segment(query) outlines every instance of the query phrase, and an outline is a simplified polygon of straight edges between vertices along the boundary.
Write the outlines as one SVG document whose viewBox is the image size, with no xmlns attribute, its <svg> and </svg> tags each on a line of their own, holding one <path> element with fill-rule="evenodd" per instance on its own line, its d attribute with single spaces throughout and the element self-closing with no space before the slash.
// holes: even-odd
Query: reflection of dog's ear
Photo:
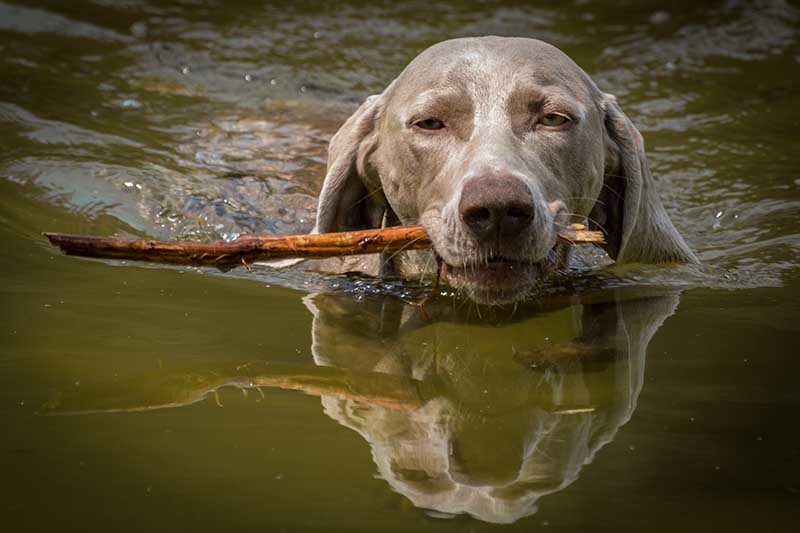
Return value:
<svg viewBox="0 0 800 533">
<path fill-rule="evenodd" d="M 357 300 L 348 294 L 319 293 L 307 295 L 303 299 L 303 303 L 313 316 L 312 327 L 312 353 L 317 364 L 327 366 L 333 365 L 354 370 L 372 371 L 379 362 L 387 357 L 387 343 L 392 343 L 398 332 L 402 316 L 403 304 L 395 299 L 385 298 Z"/>
<path fill-rule="evenodd" d="M 382 94 L 369 96 L 366 100 L 347 120 L 331 139 L 328 150 L 328 166 L 318 205 L 316 226 L 313 232 L 319 233 L 380 227 L 384 209 L 379 182 L 370 186 L 375 190 L 368 190 L 365 180 L 371 173 L 368 168 L 368 159 L 377 146 L 378 136 L 376 126 L 384 105 L 385 90 Z"/>
<path fill-rule="evenodd" d="M 605 95 L 603 103 L 605 118 L 606 165 L 603 189 L 590 217 L 607 231 L 607 253 L 618 262 L 667 263 L 696 263 L 697 259 L 673 225 L 661 202 L 648 166 L 642 136 L 622 111 L 613 96 Z"/>
<path fill-rule="evenodd" d="M 594 435 L 589 447 L 596 451 L 613 439 L 618 429 L 629 421 L 636 407 L 639 395 L 643 386 L 647 348 L 652 338 L 667 318 L 674 313 L 679 302 L 679 292 L 668 292 L 659 294 L 629 295 L 623 290 L 616 292 L 616 300 L 613 311 L 613 317 L 605 313 L 602 327 L 610 334 L 614 335 L 618 348 L 618 357 L 627 359 L 623 364 L 614 365 L 614 381 L 617 385 L 613 391 L 615 408 L 609 411 L 605 431 Z"/>
<path fill-rule="evenodd" d="M 666 291 L 659 294 L 649 294 L 634 298 L 626 298 L 618 296 L 617 312 L 618 318 L 617 330 L 622 342 L 626 342 L 631 352 L 635 346 L 640 351 L 645 351 L 651 339 L 663 324 L 675 311 L 679 302 L 679 291 Z"/>
</svg>

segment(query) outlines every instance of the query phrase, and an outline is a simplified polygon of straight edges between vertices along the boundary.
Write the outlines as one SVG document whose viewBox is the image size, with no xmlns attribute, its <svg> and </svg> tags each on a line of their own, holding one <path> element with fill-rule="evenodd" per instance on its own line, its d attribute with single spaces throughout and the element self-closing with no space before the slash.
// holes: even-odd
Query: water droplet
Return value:
<svg viewBox="0 0 800 533">
<path fill-rule="evenodd" d="M 246 74 L 244 77 L 245 81 L 249 82 L 253 80 L 253 78 L 250 74 Z"/>
<path fill-rule="evenodd" d="M 671 20 L 671 15 L 668 11 L 660 10 L 653 13 L 648 19 L 651 24 L 658 25 L 666 23 Z"/>
<path fill-rule="evenodd" d="M 120 102 L 120 106 L 124 108 L 138 109 L 142 107 L 142 103 L 137 100 L 132 98 L 127 98 L 129 99 L 125 99 Z"/>
<path fill-rule="evenodd" d="M 140 38 L 146 36 L 147 32 L 147 25 L 143 22 L 137 22 L 132 24 L 130 28 L 131 34 L 135 37 Z"/>
</svg>

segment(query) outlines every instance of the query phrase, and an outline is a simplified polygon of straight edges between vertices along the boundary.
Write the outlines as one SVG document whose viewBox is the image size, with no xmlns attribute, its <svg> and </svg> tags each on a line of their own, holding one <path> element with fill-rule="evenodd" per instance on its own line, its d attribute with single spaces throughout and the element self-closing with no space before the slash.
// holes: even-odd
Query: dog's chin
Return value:
<svg viewBox="0 0 800 533">
<path fill-rule="evenodd" d="M 453 287 L 461 291 L 478 304 L 487 305 L 510 303 L 521 301 L 532 294 L 539 281 L 554 268 L 554 255 L 552 251 L 544 260 L 536 262 L 523 261 L 500 257 L 491 258 L 487 261 L 462 264 L 457 266 L 443 262 L 442 276 Z"/>
</svg>

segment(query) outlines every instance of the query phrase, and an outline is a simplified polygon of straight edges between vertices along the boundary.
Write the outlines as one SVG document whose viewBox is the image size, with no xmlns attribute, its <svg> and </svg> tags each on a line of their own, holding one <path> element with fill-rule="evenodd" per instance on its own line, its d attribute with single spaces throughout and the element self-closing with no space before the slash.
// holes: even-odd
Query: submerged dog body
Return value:
<svg viewBox="0 0 800 533">
<path fill-rule="evenodd" d="M 316 232 L 340 231 L 400 224 L 422 224 L 432 239 L 434 252 L 442 261 L 445 279 L 480 303 L 510 302 L 526 297 L 539 278 L 564 262 L 569 249 L 556 241 L 558 227 L 588 218 L 590 225 L 606 232 L 606 251 L 616 262 L 693 262 L 697 261 L 662 207 L 646 161 L 642 137 L 620 109 L 614 97 L 600 91 L 584 71 L 558 49 L 541 41 L 521 38 L 480 37 L 444 41 L 424 51 L 379 95 L 370 96 L 340 129 L 330 142 L 327 173 L 318 205 Z M 371 265 L 359 264 L 356 269 L 409 275 L 436 268 L 430 252 L 407 252 Z M 353 269 L 353 265 L 339 265 L 338 269 Z"/>
</svg>

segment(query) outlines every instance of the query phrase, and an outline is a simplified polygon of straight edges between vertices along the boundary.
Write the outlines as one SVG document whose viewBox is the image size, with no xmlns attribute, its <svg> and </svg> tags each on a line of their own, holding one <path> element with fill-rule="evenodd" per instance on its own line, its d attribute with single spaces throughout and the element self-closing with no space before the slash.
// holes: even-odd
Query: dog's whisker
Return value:
<svg viewBox="0 0 800 533">
<path fill-rule="evenodd" d="M 379 192 L 383 192 L 383 187 L 379 187 L 374 190 L 370 192 L 355 202 L 353 203 L 353 207 L 357 206 L 363 202 L 364 202 L 372 197 Z"/>
<path fill-rule="evenodd" d="M 407 243 L 402 246 L 402 247 L 392 254 L 383 262 L 383 266 L 387 266 L 392 259 L 400 253 L 406 250 L 410 246 L 422 239 L 422 237 L 418 237 L 413 239 Z"/>
<path fill-rule="evenodd" d="M 619 192 L 610 187 L 607 183 L 603 183 L 601 187 L 605 188 L 613 194 L 621 201 L 623 201 L 623 197 L 619 194 Z M 614 177 L 626 179 L 624 176 L 612 176 Z"/>
<path fill-rule="evenodd" d="M 572 197 L 567 197 L 563 199 L 564 201 L 575 200 L 589 200 L 593 201 L 602 205 L 606 205 L 606 203 L 596 198 L 580 196 L 570 196 Z"/>
<path fill-rule="evenodd" d="M 422 271 L 419 282 L 422 283 L 423 280 L 427 272 L 430 265 L 430 261 L 434 258 L 435 252 L 433 253 L 428 254 L 428 258 L 422 270 Z"/>
</svg>

